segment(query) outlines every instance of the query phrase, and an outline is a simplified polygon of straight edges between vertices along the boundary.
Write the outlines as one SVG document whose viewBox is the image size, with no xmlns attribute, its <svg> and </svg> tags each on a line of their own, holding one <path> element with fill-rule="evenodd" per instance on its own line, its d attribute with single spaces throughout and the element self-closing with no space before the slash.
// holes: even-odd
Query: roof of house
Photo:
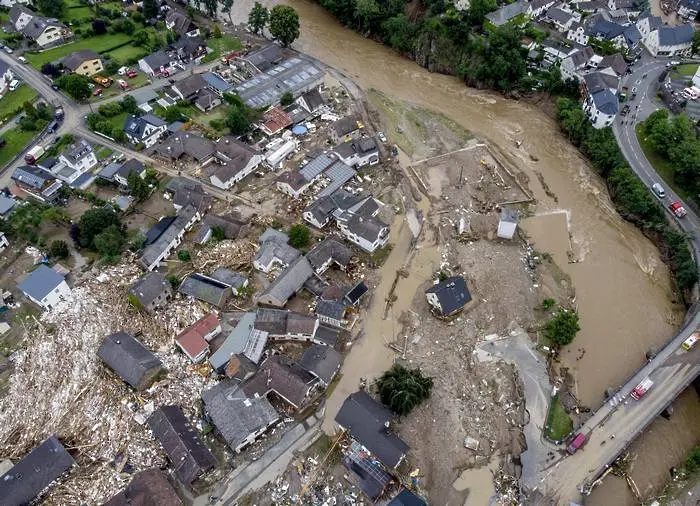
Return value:
<svg viewBox="0 0 700 506">
<path fill-rule="evenodd" d="M 341 188 L 336 191 L 331 195 L 327 195 L 319 198 L 310 204 L 304 211 L 310 213 L 318 222 L 322 223 L 337 210 L 344 211 L 351 208 L 362 200 L 358 197 L 353 195 Z"/>
<path fill-rule="evenodd" d="M 595 0 L 593 1 L 587 1 L 578 3 L 577 6 L 578 9 L 584 12 L 594 12 L 594 11 L 607 8 L 607 3 L 601 0 Z"/>
<path fill-rule="evenodd" d="M 167 248 L 169 248 L 177 236 L 181 234 L 197 212 L 194 206 L 188 205 L 179 210 L 175 217 L 169 217 L 154 225 L 147 235 L 147 246 L 142 255 L 140 261 L 144 266 L 149 267 L 158 259 Z M 160 227 L 155 230 L 155 227 Z"/>
<path fill-rule="evenodd" d="M 66 28 L 64 24 L 55 19 L 50 19 L 35 15 L 21 31 L 27 37 L 35 39 L 44 33 L 49 27 Z"/>
<path fill-rule="evenodd" d="M 271 241 L 275 242 L 279 244 L 287 244 L 289 240 L 289 236 L 284 232 L 269 227 L 258 237 L 258 243 L 262 244 L 266 242 Z"/>
<path fill-rule="evenodd" d="M 362 449 L 362 446 L 356 442 L 352 442 L 349 447 L 342 455 L 342 464 L 353 473 L 349 475 L 350 481 L 354 483 L 373 504 L 378 500 L 387 487 L 392 478 L 375 458 Z"/>
<path fill-rule="evenodd" d="M 16 285 L 21 291 L 35 299 L 40 301 L 65 281 L 64 277 L 53 269 L 41 263 L 37 268 Z"/>
<path fill-rule="evenodd" d="M 336 162 L 337 158 L 333 153 L 323 153 L 314 157 L 304 166 L 299 169 L 299 171 L 307 180 L 311 181 L 329 168 L 332 164 Z"/>
<path fill-rule="evenodd" d="M 592 93 L 591 96 L 598 110 L 608 115 L 615 115 L 618 111 L 618 101 L 616 95 L 608 89 L 604 89 Z"/>
<path fill-rule="evenodd" d="M 347 227 L 350 232 L 371 242 L 375 242 L 379 237 L 382 232 L 388 225 L 378 218 L 371 216 L 366 217 L 356 214 L 347 222 Z"/>
<path fill-rule="evenodd" d="M 280 107 L 278 106 L 271 106 L 263 115 L 263 127 L 267 132 L 268 134 L 272 135 L 292 125 L 292 120 L 289 114 Z"/>
<path fill-rule="evenodd" d="M 376 142 L 373 137 L 363 138 L 363 139 L 347 141 L 341 143 L 334 148 L 333 149 L 341 158 L 346 159 L 352 156 L 356 153 L 361 156 L 365 156 L 370 153 L 374 152 L 378 152 L 378 148 Z"/>
<path fill-rule="evenodd" d="M 252 158 L 258 153 L 249 146 L 230 136 L 227 136 L 220 139 L 214 146 L 216 152 L 216 156 L 224 163 L 220 164 L 212 164 L 207 172 L 209 176 L 216 176 L 223 184 L 231 180 L 247 167 Z"/>
<path fill-rule="evenodd" d="M 592 20 L 588 22 L 588 34 L 592 36 L 601 37 L 610 40 L 624 33 L 625 27 L 617 23 L 612 22 L 606 19 L 601 15 L 594 15 Z"/>
<path fill-rule="evenodd" d="M 233 355 L 242 354 L 255 363 L 259 362 L 264 350 L 267 340 L 268 333 L 264 331 L 255 328 L 255 322 L 256 314 L 252 312 L 248 312 L 243 315 L 224 342 L 209 359 L 211 366 L 216 370 L 226 365 Z"/>
<path fill-rule="evenodd" d="M 649 11 L 646 11 L 640 15 L 637 21 L 637 23 L 647 19 L 650 27 L 650 31 L 652 31 L 663 25 L 663 21 L 660 17 L 656 16 L 652 16 Z"/>
<path fill-rule="evenodd" d="M 313 275 L 313 269 L 306 257 L 300 256 L 294 261 L 281 273 L 277 277 L 262 293 L 261 296 L 269 296 L 285 304 L 290 297 L 301 289 L 305 281 Z"/>
<path fill-rule="evenodd" d="M 593 56 L 595 54 L 591 47 L 585 46 L 584 48 L 574 53 L 570 56 L 575 68 L 579 68 L 587 64 Z"/>
<path fill-rule="evenodd" d="M 332 125 L 333 130 L 338 137 L 342 137 L 355 131 L 359 129 L 361 125 L 360 118 L 356 115 L 351 115 L 339 119 L 335 121 Z"/>
<path fill-rule="evenodd" d="M 383 463 L 390 468 L 395 468 L 409 449 L 408 445 L 396 435 L 387 431 L 386 424 L 394 419 L 393 414 L 388 409 L 368 395 L 365 391 L 361 390 L 350 395 L 344 402 L 334 420 L 347 431 L 352 437 L 366 448 Z"/>
<path fill-rule="evenodd" d="M 221 382 L 210 389 L 202 393 L 202 398 L 205 404 L 206 410 L 218 430 L 233 450 L 237 449 L 240 445 L 244 444 L 250 435 L 258 432 L 276 422 L 280 418 L 266 397 L 249 398 L 242 389 L 237 381 L 230 379 Z"/>
<path fill-rule="evenodd" d="M 245 56 L 244 60 L 251 64 L 261 72 L 265 72 L 281 61 L 283 57 L 280 47 L 276 44 L 272 43 L 257 51 L 250 53 Z"/>
<path fill-rule="evenodd" d="M 167 189 L 173 192 L 172 201 L 175 206 L 184 207 L 190 204 L 201 213 L 205 211 L 211 206 L 212 196 L 206 192 L 201 184 L 188 180 L 184 180 L 183 184 L 177 185 L 174 190 Z M 204 220 L 206 221 L 209 217 L 208 215 Z"/>
<path fill-rule="evenodd" d="M 79 67 L 86 61 L 101 59 L 100 55 L 94 51 L 89 49 L 85 49 L 76 51 L 63 58 L 61 62 L 64 67 L 68 68 L 72 71 L 74 71 Z"/>
<path fill-rule="evenodd" d="M 22 14 L 27 14 L 34 17 L 35 13 L 32 10 L 23 5 L 19 3 L 14 3 L 11 8 L 9 13 L 9 17 L 11 22 L 13 26 L 16 25 L 17 21 Z"/>
<path fill-rule="evenodd" d="M 130 287 L 128 292 L 136 297 L 144 306 L 148 306 L 157 298 L 164 293 L 171 293 L 171 288 L 170 284 L 163 274 L 155 272 L 149 272 L 144 276 L 135 281 Z"/>
<path fill-rule="evenodd" d="M 218 267 L 210 277 L 233 288 L 238 289 L 243 287 L 248 279 L 246 275 L 240 272 L 233 271 L 226 268 Z"/>
<path fill-rule="evenodd" d="M 170 405 L 171 406 L 162 406 L 154 411 L 148 419 L 148 424 L 155 437 L 159 440 L 175 471 L 180 481 L 186 484 L 190 484 L 202 474 L 215 467 L 217 463 L 216 459 L 199 437 L 179 407 Z"/>
<path fill-rule="evenodd" d="M 315 314 L 336 320 L 341 320 L 343 317 L 347 308 L 346 304 L 342 302 L 333 300 L 319 300 L 316 305 Z"/>
<path fill-rule="evenodd" d="M 195 239 L 196 242 L 201 244 L 209 231 L 214 228 L 221 228 L 224 232 L 224 239 L 237 239 L 241 233 L 242 230 L 246 227 L 246 223 L 230 216 L 221 216 L 209 214 L 202 220 L 202 224 Z M 204 194 L 208 197 L 211 197 L 207 194 Z M 207 200 L 210 202 L 211 198 Z"/>
<path fill-rule="evenodd" d="M 37 190 L 40 190 L 49 184 L 55 181 L 55 177 L 49 172 L 36 166 L 21 166 L 14 169 L 11 179 L 17 182 Z"/>
<path fill-rule="evenodd" d="M 142 116 L 129 115 L 126 119 L 123 128 L 124 132 L 130 136 L 139 139 L 144 139 L 146 136 L 145 132 L 148 126 L 161 127 L 166 126 L 166 122 L 152 114 L 146 114 Z"/>
<path fill-rule="evenodd" d="M 314 336 L 314 340 L 323 342 L 325 345 L 329 346 L 334 347 L 337 342 L 340 330 L 331 327 L 320 323 Z"/>
<path fill-rule="evenodd" d="M 584 74 L 584 81 L 589 93 L 593 94 L 599 91 L 607 89 L 617 90 L 619 79 L 617 76 L 599 71 Z"/>
<path fill-rule="evenodd" d="M 625 74 L 627 70 L 627 64 L 621 54 L 617 53 L 616 54 L 604 56 L 601 60 L 598 65 L 598 69 L 603 70 L 601 69 L 609 68 L 613 69 L 618 76 L 621 76 Z"/>
<path fill-rule="evenodd" d="M 470 292 L 463 277 L 459 276 L 452 276 L 432 286 L 426 290 L 426 293 L 431 293 L 436 295 L 440 304 L 441 309 L 444 314 L 448 315 L 461 308 L 472 299 Z"/>
<path fill-rule="evenodd" d="M 172 85 L 172 88 L 177 90 L 182 95 L 187 98 L 196 94 L 200 90 L 205 88 L 208 84 L 201 74 L 193 74 L 179 81 Z"/>
<path fill-rule="evenodd" d="M 226 377 L 236 379 L 237 381 L 242 382 L 254 375 L 258 368 L 257 364 L 253 362 L 244 355 L 242 354 L 235 354 L 229 360 L 224 369 L 224 373 Z"/>
<path fill-rule="evenodd" d="M 181 35 L 185 35 L 187 33 L 196 29 L 197 27 L 189 17 L 181 12 L 175 9 L 171 9 L 166 17 L 166 25 L 174 24 L 172 30 Z"/>
<path fill-rule="evenodd" d="M 555 3 L 555 0 L 532 0 L 530 3 L 531 7 L 535 10 L 551 5 Z"/>
<path fill-rule="evenodd" d="M 508 4 L 493 12 L 486 14 L 486 18 L 492 23 L 497 26 L 500 26 L 508 22 L 519 15 L 527 11 L 528 3 L 522 0 L 519 0 L 511 4 Z"/>
<path fill-rule="evenodd" d="M 159 50 L 146 56 L 142 59 L 151 69 L 156 70 L 160 69 L 162 67 L 167 67 L 170 63 L 170 58 L 164 50 Z"/>
<path fill-rule="evenodd" d="M 16 204 L 15 199 L 5 196 L 4 194 L 0 194 L 0 215 L 6 215 L 9 211 L 13 209 Z"/>
<path fill-rule="evenodd" d="M 295 259 L 301 255 L 300 251 L 285 243 L 279 243 L 272 241 L 265 241 L 261 246 L 254 256 L 253 261 L 259 263 L 264 266 L 268 266 L 276 259 L 283 263 L 285 266 L 291 264 Z"/>
<path fill-rule="evenodd" d="M 299 361 L 299 365 L 316 376 L 328 385 L 337 372 L 342 362 L 342 356 L 333 348 L 329 346 L 319 345 L 313 345 L 304 351 Z"/>
<path fill-rule="evenodd" d="M 87 156 L 94 152 L 93 147 L 87 140 L 81 138 L 76 140 L 75 140 L 73 144 L 60 155 L 64 157 L 73 163 L 78 162 Z"/>
<path fill-rule="evenodd" d="M 300 97 L 308 107 L 310 112 L 314 112 L 325 104 L 325 102 L 318 88 L 314 88 L 304 93 Z"/>
<path fill-rule="evenodd" d="M 154 368 L 162 367 L 162 362 L 140 342 L 131 335 L 120 331 L 106 336 L 98 351 L 98 356 L 125 381 L 134 388 L 138 388 L 144 374 Z"/>
<path fill-rule="evenodd" d="M 186 352 L 191 358 L 197 357 L 201 353 L 210 347 L 204 338 L 212 333 L 221 325 L 215 313 L 210 313 L 183 330 L 176 338 L 177 342 Z"/>
<path fill-rule="evenodd" d="M 330 236 L 328 236 L 319 242 L 308 252 L 306 256 L 313 268 L 317 269 L 330 260 L 337 263 L 343 267 L 346 267 L 352 256 L 352 251 L 342 241 Z"/>
<path fill-rule="evenodd" d="M 642 36 L 638 29 L 635 25 L 630 25 L 625 27 L 623 34 L 625 38 L 627 45 L 631 47 L 638 43 L 642 38 Z"/>
<path fill-rule="evenodd" d="M 658 28 L 659 45 L 664 46 L 673 46 L 689 44 L 693 41 L 694 27 L 690 24 L 681 24 L 683 25 L 673 26 L 663 25 Z"/>
<path fill-rule="evenodd" d="M 127 179 L 132 172 L 140 176 L 146 171 L 145 165 L 140 161 L 134 158 L 131 158 L 122 164 L 115 174 Z"/>
<path fill-rule="evenodd" d="M 210 71 L 208 71 L 201 74 L 202 78 L 206 81 L 207 85 L 221 93 L 225 93 L 230 91 L 233 87 L 233 85 L 227 82 L 224 78 L 217 74 Z"/>
<path fill-rule="evenodd" d="M 553 7 L 547 10 L 546 16 L 550 19 L 561 24 L 565 24 L 573 18 L 572 14 L 563 10 L 558 7 Z"/>
<path fill-rule="evenodd" d="M 67 471 L 75 464 L 74 460 L 54 434 L 31 451 L 8 471 L 0 477 L 0 496 L 3 504 L 12 505 L 30 504 L 48 486 Z"/>
<path fill-rule="evenodd" d="M 186 36 L 188 37 L 181 37 L 170 45 L 171 48 L 191 55 L 192 54 L 197 53 L 204 50 L 207 45 L 205 41 L 198 37 Z"/>
<path fill-rule="evenodd" d="M 169 482 L 164 474 L 158 468 L 151 468 L 135 474 L 128 486 L 122 491 L 117 493 L 102 506 L 182 506 L 182 502 Z"/>
<path fill-rule="evenodd" d="M 317 318 L 293 312 L 289 312 L 287 316 L 286 325 L 286 334 L 305 334 L 309 335 L 313 334 L 317 326 Z"/>
<path fill-rule="evenodd" d="M 257 396 L 263 397 L 272 391 L 297 408 L 302 405 L 310 389 L 318 383 L 318 379 L 291 359 L 283 355 L 275 355 L 265 360 L 255 375 L 242 386 L 248 396 L 253 397 Z"/>
<path fill-rule="evenodd" d="M 354 304 L 358 302 L 363 295 L 369 291 L 368 287 L 363 281 L 359 281 L 346 295 L 345 293 L 345 298 L 350 304 Z"/>
<path fill-rule="evenodd" d="M 282 309 L 277 309 L 258 307 L 256 313 L 254 328 L 265 331 L 273 335 L 284 335 L 287 331 L 287 319 L 289 311 Z"/>
<path fill-rule="evenodd" d="M 427 502 L 406 488 L 402 488 L 402 490 L 389 502 L 387 506 L 428 506 Z"/>
<path fill-rule="evenodd" d="M 290 170 L 282 173 L 276 180 L 276 182 L 286 184 L 291 187 L 295 191 L 297 191 L 309 184 L 309 181 L 303 176 L 299 170 Z"/>
<path fill-rule="evenodd" d="M 196 272 L 185 277 L 178 289 L 180 293 L 209 303 L 217 307 L 221 307 L 225 302 L 231 290 L 228 285 L 208 276 Z"/>
</svg>

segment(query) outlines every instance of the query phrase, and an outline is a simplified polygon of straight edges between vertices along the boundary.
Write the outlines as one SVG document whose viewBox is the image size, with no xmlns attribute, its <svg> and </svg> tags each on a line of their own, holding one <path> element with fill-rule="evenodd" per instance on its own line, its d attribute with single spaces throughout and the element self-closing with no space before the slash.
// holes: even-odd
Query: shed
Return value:
<svg viewBox="0 0 700 506">
<path fill-rule="evenodd" d="M 226 284 L 213 278 L 201 274 L 195 273 L 185 277 L 178 290 L 181 293 L 209 303 L 217 307 L 223 306 L 230 293 L 230 287 Z"/>
</svg>

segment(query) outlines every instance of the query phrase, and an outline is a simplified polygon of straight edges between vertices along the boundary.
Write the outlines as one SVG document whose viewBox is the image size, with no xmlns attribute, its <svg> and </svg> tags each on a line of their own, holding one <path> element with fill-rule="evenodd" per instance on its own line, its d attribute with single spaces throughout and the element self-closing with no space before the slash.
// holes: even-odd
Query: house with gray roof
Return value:
<svg viewBox="0 0 700 506">
<path fill-rule="evenodd" d="M 222 216 L 210 214 L 204 217 L 195 238 L 196 244 L 206 244 L 212 238 L 213 230 L 218 229 L 223 230 L 224 238 L 230 240 L 234 240 L 245 233 L 248 228 L 245 222 L 230 216 Z"/>
<path fill-rule="evenodd" d="M 32 13 L 28 21 L 20 28 L 16 27 L 25 37 L 32 40 L 40 47 L 44 49 L 62 44 L 73 35 L 68 27 L 56 19 L 46 18 Z M 27 18 L 22 18 L 22 24 Z"/>
<path fill-rule="evenodd" d="M 224 380 L 202 394 L 206 413 L 208 414 L 217 430 L 226 441 L 231 449 L 235 452 L 239 452 L 247 446 L 251 444 L 279 421 L 279 416 L 266 397 L 248 397 L 236 380 Z"/>
<path fill-rule="evenodd" d="M 450 316 L 461 310 L 472 298 L 470 291 L 467 287 L 465 279 L 461 276 L 451 276 L 435 284 L 426 290 L 426 298 L 431 307 L 442 316 Z"/>
<path fill-rule="evenodd" d="M 211 277 L 198 273 L 186 275 L 179 287 L 178 291 L 184 295 L 203 301 L 218 307 L 222 307 L 232 292 L 229 285 Z"/>
<path fill-rule="evenodd" d="M 201 74 L 202 78 L 206 81 L 208 87 L 219 95 L 223 95 L 225 93 L 229 93 L 233 89 L 233 85 L 231 84 L 218 74 L 214 72 L 208 71 Z"/>
<path fill-rule="evenodd" d="M 333 149 L 334 153 L 339 157 L 342 162 L 351 167 L 355 168 L 375 165 L 379 163 L 379 150 L 376 142 L 373 136 L 359 139 L 342 142 Z"/>
<path fill-rule="evenodd" d="M 257 373 L 242 386 L 248 397 L 264 397 L 273 392 L 297 410 L 310 400 L 314 392 L 320 385 L 319 379 L 290 358 L 278 354 L 267 358 L 262 364 Z"/>
<path fill-rule="evenodd" d="M 149 387 L 165 370 L 161 361 L 139 341 L 134 336 L 122 331 L 106 336 L 97 353 L 98 357 L 112 370 L 136 390 L 141 391 Z"/>
<path fill-rule="evenodd" d="M 201 217 L 200 213 L 192 205 L 189 205 L 179 210 L 176 216 L 165 218 L 155 225 L 152 228 L 147 235 L 147 245 L 139 261 L 144 268 L 150 271 L 157 267 L 164 259 L 168 257 L 181 242 L 185 232 L 191 228 Z"/>
<path fill-rule="evenodd" d="M 389 226 L 377 217 L 380 207 L 380 202 L 372 197 L 367 197 L 346 211 L 334 213 L 339 228 L 347 239 L 358 246 L 365 251 L 372 253 L 387 244 L 389 236 Z"/>
<path fill-rule="evenodd" d="M 364 127 L 360 117 L 357 115 L 353 114 L 339 119 L 334 122 L 331 127 L 331 132 L 332 138 L 335 142 L 339 142 L 360 132 Z"/>
<path fill-rule="evenodd" d="M 168 93 L 176 100 L 182 100 L 193 101 L 197 96 L 199 91 L 207 87 L 208 84 L 200 73 L 195 73 L 173 84 Z"/>
<path fill-rule="evenodd" d="M 523 16 L 527 16 L 529 4 L 523 0 L 518 0 L 515 2 L 504 6 L 495 11 L 486 14 L 486 18 L 489 22 L 498 27 L 514 21 Z"/>
<path fill-rule="evenodd" d="M 172 60 L 164 50 L 159 50 L 146 56 L 138 61 L 138 65 L 140 70 L 149 76 L 153 77 L 168 74 L 170 74 L 172 69 Z"/>
<path fill-rule="evenodd" d="M 268 338 L 268 332 L 255 328 L 256 313 L 252 312 L 246 312 L 231 331 L 227 338 L 215 353 L 210 356 L 209 363 L 215 371 L 222 372 L 233 356 L 238 355 L 243 355 L 252 362 L 257 364 L 262 357 Z"/>
<path fill-rule="evenodd" d="M 325 108 L 325 101 L 318 88 L 315 88 L 302 94 L 296 101 L 296 102 L 307 114 L 310 119 L 320 115 Z"/>
<path fill-rule="evenodd" d="M 191 204 L 202 216 L 211 208 L 212 202 L 212 196 L 206 192 L 202 185 L 191 180 L 182 178 L 174 178 L 171 182 L 177 179 L 180 179 L 182 184 L 177 184 L 174 190 L 167 189 L 171 194 L 173 205 L 176 211 Z M 208 240 L 208 236 L 204 241 Z"/>
<path fill-rule="evenodd" d="M 341 188 L 329 195 L 317 198 L 303 211 L 302 216 L 305 220 L 317 228 L 323 228 L 330 222 L 336 211 L 341 213 L 356 205 L 361 199 L 353 195 Z"/>
<path fill-rule="evenodd" d="M 618 111 L 617 89 L 619 85 L 620 79 L 612 68 L 608 68 L 601 71 L 592 72 L 588 74 L 584 75 L 583 86 L 585 99 L 583 103 L 583 108 L 592 124 L 596 128 L 603 128 L 611 125 Z"/>
<path fill-rule="evenodd" d="M 207 54 L 207 42 L 198 37 L 181 37 L 169 45 L 170 49 L 175 50 L 179 58 L 185 62 L 198 59 Z"/>
<path fill-rule="evenodd" d="M 159 468 L 150 468 L 135 474 L 127 487 L 110 498 L 103 506 L 182 506 L 182 502 L 165 475 Z"/>
<path fill-rule="evenodd" d="M 101 56 L 93 50 L 87 49 L 83 49 L 72 53 L 62 59 L 61 64 L 73 72 L 82 75 L 90 76 L 100 72 L 103 70 L 103 66 Z"/>
<path fill-rule="evenodd" d="M 17 288 L 30 300 L 46 310 L 50 310 L 56 306 L 60 301 L 68 299 L 71 294 L 71 290 L 66 282 L 64 275 L 49 267 L 44 264 L 40 264 L 37 268 L 17 283 Z"/>
<path fill-rule="evenodd" d="M 293 312 L 287 310 L 259 307 L 256 313 L 255 328 L 267 332 L 269 339 L 276 340 L 293 340 L 305 342 L 313 342 L 319 344 L 327 344 L 323 342 L 317 342 L 315 335 L 319 325 L 319 322 L 317 318 Z"/>
<path fill-rule="evenodd" d="M 242 63 L 246 66 L 251 73 L 260 73 L 268 71 L 283 60 L 283 55 L 280 46 L 274 43 L 272 43 L 258 50 L 250 53 L 241 58 Z"/>
<path fill-rule="evenodd" d="M 165 19 L 165 25 L 167 29 L 174 32 L 182 37 L 186 36 L 189 37 L 197 37 L 199 34 L 199 28 L 188 15 L 176 9 L 171 9 Z"/>
<path fill-rule="evenodd" d="M 11 178 L 20 189 L 40 201 L 50 203 L 55 202 L 58 198 L 60 189 L 63 185 L 63 182 L 57 179 L 51 172 L 36 166 L 19 166 L 13 172 Z"/>
<path fill-rule="evenodd" d="M 545 19 L 555 25 L 558 31 L 562 33 L 568 31 L 573 22 L 580 21 L 580 14 L 576 17 L 573 12 L 558 5 L 547 10 Z"/>
<path fill-rule="evenodd" d="M 197 433 L 178 406 L 169 405 L 160 407 L 152 413 L 147 422 L 153 434 L 160 442 L 179 480 L 184 484 L 189 485 L 202 475 L 217 466 L 216 459 L 199 437 Z"/>
<path fill-rule="evenodd" d="M 300 256 L 283 271 L 276 278 L 261 294 L 258 298 L 257 302 L 261 304 L 279 307 L 283 307 L 289 299 L 301 290 L 308 279 L 313 276 L 313 268 L 305 256 Z"/>
<path fill-rule="evenodd" d="M 290 265 L 293 261 L 301 255 L 300 251 L 285 243 L 281 244 L 273 241 L 264 241 L 253 258 L 253 266 L 258 270 L 265 273 L 269 273 L 275 266 L 279 266 L 285 268 Z"/>
<path fill-rule="evenodd" d="M 187 157 L 193 159 L 203 165 L 211 161 L 216 153 L 216 147 L 214 142 L 210 140 L 189 132 L 180 131 L 175 133 L 156 146 L 156 153 L 172 161 Z"/>
<path fill-rule="evenodd" d="M 313 345 L 304 351 L 298 364 L 319 379 L 324 387 L 328 386 L 338 372 L 342 363 L 342 356 L 333 347 L 320 345 Z"/>
<path fill-rule="evenodd" d="M 66 473 L 76 464 L 72 456 L 68 452 L 55 435 L 51 436 L 16 463 L 6 472 L 0 476 L 0 497 L 3 505 L 14 506 L 33 504 L 52 483 Z"/>
<path fill-rule="evenodd" d="M 0 193 L 0 217 L 5 218 L 9 216 L 16 205 L 16 201 L 12 198 L 7 196 L 3 193 Z"/>
<path fill-rule="evenodd" d="M 114 174 L 113 180 L 123 187 L 128 187 L 128 178 L 132 173 L 144 180 L 146 176 L 146 167 L 142 162 L 134 158 L 132 158 L 121 164 L 121 165 Z"/>
<path fill-rule="evenodd" d="M 144 309 L 149 312 L 153 312 L 156 309 L 165 306 L 172 295 L 172 288 L 170 283 L 163 274 L 155 272 L 150 272 L 145 275 L 134 282 L 128 290 L 130 300 L 135 301 L 137 306 Z"/>
<path fill-rule="evenodd" d="M 136 116 L 130 115 L 126 118 L 123 129 L 129 141 L 134 145 L 142 145 L 147 148 L 151 147 L 164 135 L 167 130 L 167 123 L 153 114 L 147 114 L 140 116 Z"/>
<path fill-rule="evenodd" d="M 212 273 L 211 278 L 212 278 L 228 286 L 234 295 L 238 295 L 239 291 L 248 286 L 248 278 L 244 273 L 233 271 L 227 268 L 219 267 Z"/>
<path fill-rule="evenodd" d="M 226 136 L 221 138 L 218 142 L 214 144 L 216 158 L 218 162 L 209 166 L 207 170 L 207 174 L 212 184 L 217 187 L 226 190 L 231 188 L 246 177 L 253 173 L 260 164 L 264 160 L 264 156 L 258 151 L 230 136 Z"/>
<path fill-rule="evenodd" d="M 343 242 L 332 236 L 326 236 L 324 239 L 313 246 L 306 256 L 313 268 L 316 274 L 322 274 L 333 265 L 344 271 L 352 257 L 352 251 Z"/>
<path fill-rule="evenodd" d="M 672 57 L 684 55 L 689 55 L 692 44 L 694 29 L 692 24 L 684 24 L 675 26 L 663 25 L 652 31 L 642 39 L 644 46 L 648 49 L 652 56 L 659 57 Z"/>
<path fill-rule="evenodd" d="M 344 317 L 348 306 L 344 301 L 332 300 L 324 300 L 318 300 L 314 311 L 321 323 L 338 328 L 346 328 L 348 324 L 348 320 Z"/>
</svg>

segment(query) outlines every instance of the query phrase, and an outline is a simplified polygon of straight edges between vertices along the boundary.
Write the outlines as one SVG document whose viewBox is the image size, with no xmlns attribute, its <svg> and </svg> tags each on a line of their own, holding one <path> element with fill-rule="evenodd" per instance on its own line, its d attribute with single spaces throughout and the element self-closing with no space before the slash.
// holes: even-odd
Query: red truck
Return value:
<svg viewBox="0 0 700 506">
<path fill-rule="evenodd" d="M 571 442 L 567 447 L 567 452 L 573 455 L 576 451 L 582 447 L 585 442 L 586 438 L 585 434 L 579 432 L 574 438 Z"/>
<path fill-rule="evenodd" d="M 655 383 L 647 377 L 643 380 L 635 387 L 631 393 L 631 397 L 636 400 L 640 400 L 653 385 Z"/>
<path fill-rule="evenodd" d="M 677 201 L 670 204 L 669 208 L 674 215 L 678 218 L 682 218 L 686 216 L 687 213 L 685 209 L 679 201 Z"/>
</svg>

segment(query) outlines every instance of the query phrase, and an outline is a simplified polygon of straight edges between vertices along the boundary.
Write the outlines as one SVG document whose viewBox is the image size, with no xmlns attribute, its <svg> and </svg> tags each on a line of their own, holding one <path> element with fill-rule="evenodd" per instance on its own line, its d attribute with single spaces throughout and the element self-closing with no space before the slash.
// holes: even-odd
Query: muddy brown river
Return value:
<svg viewBox="0 0 700 506">
<path fill-rule="evenodd" d="M 500 147 L 530 178 L 529 186 L 538 202 L 535 215 L 524 223 L 523 227 L 539 251 L 550 253 L 573 281 L 582 330 L 562 358 L 575 379 L 575 391 L 582 403 L 596 407 L 602 402 L 604 389 L 619 385 L 641 364 L 648 349 L 666 343 L 682 320 L 683 310 L 674 304 L 668 269 L 661 261 L 657 250 L 639 231 L 616 214 L 602 183 L 579 153 L 560 133 L 555 121 L 531 104 L 507 100 L 494 93 L 469 89 L 454 77 L 432 74 L 388 49 L 341 26 L 317 4 L 303 0 L 289 0 L 301 17 L 301 36 L 294 47 L 341 71 L 364 89 L 374 88 L 392 97 L 443 113 L 477 135 Z M 369 361 L 383 367 L 389 359 L 386 348 L 376 336 L 367 336 L 364 340 L 374 339 L 378 344 L 364 343 L 358 347 L 375 358 Z M 363 358 L 351 355 L 350 360 L 357 365 Z M 522 141 L 522 147 L 516 148 L 515 141 Z M 249 7 L 239 5 L 247 14 Z M 363 371 L 378 374 L 382 371 Z"/>
</svg>

